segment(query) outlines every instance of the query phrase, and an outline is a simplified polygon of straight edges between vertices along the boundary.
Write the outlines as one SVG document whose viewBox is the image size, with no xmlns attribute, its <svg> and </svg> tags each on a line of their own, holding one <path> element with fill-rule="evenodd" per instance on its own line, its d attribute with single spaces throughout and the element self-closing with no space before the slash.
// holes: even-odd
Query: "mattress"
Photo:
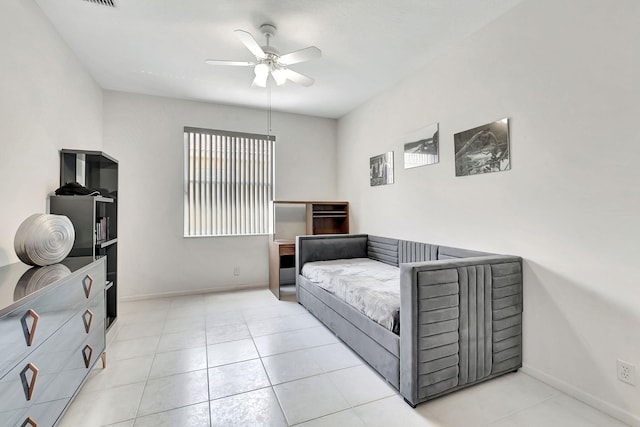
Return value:
<svg viewBox="0 0 640 427">
<path fill-rule="evenodd" d="M 395 333 L 399 335 L 400 283 L 399 268 L 367 258 L 355 258 L 326 261 L 305 262 L 301 272 L 302 276 L 311 282 L 331 293 L 377 323 Z"/>
</svg>

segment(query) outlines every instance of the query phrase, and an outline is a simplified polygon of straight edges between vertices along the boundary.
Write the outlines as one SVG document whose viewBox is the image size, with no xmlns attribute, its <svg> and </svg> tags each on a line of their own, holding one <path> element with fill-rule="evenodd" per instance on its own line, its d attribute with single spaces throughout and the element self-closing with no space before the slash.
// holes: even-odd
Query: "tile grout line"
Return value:
<svg viewBox="0 0 640 427">
<path fill-rule="evenodd" d="M 144 385 L 141 397 L 136 408 L 133 425 L 135 425 L 137 420 L 141 404 L 145 394 L 150 376 L 153 369 L 153 366 L 155 362 L 158 348 L 160 344 L 162 337 L 162 332 L 166 323 L 167 318 L 163 319 L 163 324 L 160 336 L 154 350 L 152 362 L 148 372 L 147 377 L 144 382 Z"/>
<path fill-rule="evenodd" d="M 545 398 L 544 399 L 526 407 L 515 410 L 512 411 L 479 427 L 490 427 L 491 425 L 510 417 L 519 413 L 536 407 L 558 396 L 559 395 L 555 393 Z"/>
<path fill-rule="evenodd" d="M 393 390 L 394 394 L 390 396 L 379 397 L 372 400 L 354 405 L 351 404 L 348 400 L 335 382 L 329 377 L 328 379 L 331 383 L 337 390 L 340 395 L 349 406 L 348 407 L 338 411 L 332 412 L 294 424 L 294 425 L 298 425 L 332 415 L 343 412 L 349 411 L 355 408 L 377 402 L 392 397 L 400 397 L 397 391 Z M 318 374 L 310 376 L 303 378 L 310 378 L 314 376 L 318 376 L 353 368 L 359 366 L 363 366 L 362 364 L 354 366 L 347 367 L 325 372 Z M 362 423 L 366 425 L 365 421 L 361 417 L 354 413 L 354 414 Z M 288 381 L 291 382 L 296 381 L 299 379 Z"/>
<path fill-rule="evenodd" d="M 262 367 L 267 377 L 269 384 L 268 386 L 249 391 L 253 391 L 270 388 L 275 397 L 281 412 L 286 421 L 286 416 L 280 400 L 275 392 L 275 387 L 271 378 L 268 374 L 264 362 L 264 358 L 293 353 L 300 352 L 312 349 L 331 346 L 340 344 L 340 341 L 332 342 L 289 350 L 273 354 L 266 356 L 262 356 L 258 349 L 255 339 L 261 337 L 279 334 L 295 332 L 313 328 L 326 329 L 319 325 L 315 325 L 275 332 L 269 334 L 254 336 L 251 332 L 246 322 L 242 324 L 247 327 L 252 343 Z M 209 371 L 210 369 L 208 361 L 209 345 L 220 344 L 228 342 L 238 341 L 240 340 L 233 340 L 211 343 L 210 344 L 207 329 L 206 314 L 204 314 L 205 320 L 204 332 L 205 336 L 205 354 L 206 360 L 207 388 L 207 398 L 209 409 L 209 419 L 212 423 L 211 414 L 211 405 L 210 380 Z M 165 318 L 163 324 L 159 338 L 154 352 L 150 370 L 145 381 L 145 387 L 143 390 L 143 395 L 147 385 L 148 381 L 152 379 L 151 375 L 154 363 L 156 362 L 161 341 L 163 336 L 165 336 L 165 329 L 167 322 L 171 319 Z M 351 366 L 347 366 L 335 369 L 325 370 L 316 374 L 283 382 L 278 384 L 284 384 L 310 377 L 322 375 L 347 369 L 357 366 L 362 366 L 362 361 L 358 358 L 358 364 Z M 177 409 L 197 405 L 205 402 L 200 402 L 192 404 L 156 412 L 150 415 L 162 413 Z M 292 315 L 282 316 L 275 316 L 268 319 L 285 318 L 290 318 L 294 316 L 299 316 L 303 313 L 297 313 Z M 188 350 L 183 347 L 178 349 L 173 349 L 162 353 L 183 351 Z M 136 417 L 133 421 L 137 419 L 142 400 L 141 398 L 136 411 Z M 163 378 L 183 374 L 181 372 L 169 375 L 165 375 L 157 378 Z M 218 366 L 226 366 L 237 363 L 240 363 L 244 361 L 235 361 L 233 362 L 224 364 Z M 216 400 L 246 393 L 244 392 L 221 397 Z M 337 411 L 327 414 L 322 415 L 324 416 L 330 415 L 341 411 Z M 349 407 L 342 410 L 343 411 L 353 408 L 350 404 Z M 349 404 L 344 395 L 341 394 L 343 399 Z M 225 325 L 218 325 L 221 327 L 227 326 Z M 196 369 L 188 372 L 198 371 Z"/>
<path fill-rule="evenodd" d="M 211 409 L 211 394 L 210 392 L 211 388 L 209 370 L 209 360 L 208 356 L 209 350 L 208 348 L 209 346 L 207 334 L 207 318 L 205 313 L 204 335 L 205 333 L 205 360 L 206 366 L 207 388 L 207 403 L 208 411 L 209 427 L 213 424 Z"/>
<path fill-rule="evenodd" d="M 332 412 L 316 417 L 306 420 L 300 422 L 295 424 L 291 424 L 290 427 L 296 426 L 312 421 L 320 419 L 343 412 L 350 411 L 356 408 L 367 405 L 384 400 L 390 398 L 397 396 L 387 396 L 383 397 L 359 404 L 350 406 L 344 409 Z M 366 423 L 358 414 L 354 413 L 354 414 L 365 426 Z M 485 426 L 479 426 L 482 427 L 487 427 Z"/>
<path fill-rule="evenodd" d="M 263 370 L 268 380 L 270 385 L 269 387 L 278 404 L 281 413 L 287 425 L 291 425 L 288 419 L 281 402 L 276 392 L 272 381 L 270 377 L 264 364 L 263 357 L 260 353 L 255 342 L 254 337 L 252 337 L 252 342 L 257 353 Z"/>
<path fill-rule="evenodd" d="M 255 335 L 251 332 L 249 327 L 249 329 L 250 333 L 253 338 L 259 338 L 263 337 L 276 335 L 278 334 L 291 332 L 298 331 L 315 328 L 322 326 L 323 325 L 313 325 L 315 326 L 310 326 L 298 328 L 295 328 L 287 330 L 275 332 L 268 333 L 259 335 Z"/>
<path fill-rule="evenodd" d="M 275 332 L 269 334 L 254 336 L 249 328 L 246 319 L 243 315 L 244 322 L 243 325 L 247 326 L 252 343 L 260 361 L 262 367 L 269 382 L 269 386 L 256 389 L 251 391 L 259 390 L 267 388 L 270 388 L 275 396 L 281 411 L 286 421 L 286 416 L 281 403 L 275 391 L 273 382 L 268 374 L 262 358 L 276 356 L 291 353 L 299 352 L 311 349 L 325 347 L 338 344 L 340 343 L 340 341 L 329 343 L 294 349 L 266 356 L 262 356 L 257 347 L 255 340 L 255 338 L 297 331 L 314 328 L 327 329 L 322 327 L 322 325 L 316 325 Z M 209 345 L 221 344 L 224 343 L 243 340 L 232 340 L 219 342 L 209 343 L 207 331 L 208 329 L 206 319 L 206 313 L 205 316 L 205 327 L 204 325 L 205 341 L 206 371 L 207 375 L 207 393 L 209 409 L 209 419 L 212 423 L 211 414 L 211 402 L 210 385 L 209 368 L 210 370 L 208 357 L 209 349 L 208 350 Z M 147 376 L 147 380 L 145 382 L 145 390 L 148 381 L 150 378 L 152 369 L 157 357 L 159 346 L 165 331 L 166 324 L 169 319 L 165 318 L 161 334 L 158 341 L 153 357 L 152 365 Z M 283 382 L 278 384 L 285 384 L 294 381 L 335 372 L 353 367 L 352 366 L 335 369 L 327 371 L 323 370 L 319 373 L 305 377 L 297 378 L 293 380 Z M 287 318 L 302 315 L 301 314 L 303 313 L 284 316 L 276 316 L 266 319 L 275 319 L 280 317 Z M 230 365 L 243 362 L 244 361 L 236 361 L 234 362 L 216 366 L 217 367 Z M 157 378 L 162 378 L 182 374 L 180 373 L 174 373 L 176 374 L 166 375 Z M 142 397 L 138 407 L 134 421 L 138 418 L 137 413 L 141 405 Z M 179 408 L 174 408 L 163 411 L 159 411 L 158 413 L 168 412 L 174 409 L 178 409 Z M 222 397 L 220 398 L 225 398 L 243 393 L 237 393 L 232 395 Z M 176 351 L 184 351 L 185 349 L 170 350 L 169 352 Z M 345 402 L 349 403 L 342 393 L 341 395 Z M 181 406 L 180 408 L 196 405 L 194 404 L 190 405 Z M 363 362 L 359 361 L 361 363 L 353 366 L 361 366 Z M 350 405 L 345 411 L 354 407 Z M 228 325 L 220 325 L 221 328 Z M 332 415 L 330 414 L 326 414 L 322 416 Z M 188 371 L 191 372 L 198 370 Z M 152 415 L 151 413 L 146 415 Z M 221 399 L 219 398 L 214 400 Z M 288 419 L 287 422 L 289 424 Z M 144 396 L 144 389 L 143 394 Z"/>
<path fill-rule="evenodd" d="M 262 357 L 270 357 L 268 356 L 263 356 L 260 351 L 255 341 L 256 337 L 252 334 L 247 322 L 247 327 L 251 335 L 252 342 L 255 348 L 259 358 L 260 362 L 269 382 L 271 391 L 275 397 L 279 408 L 282 415 L 287 426 L 291 426 L 292 425 L 284 409 L 280 398 L 276 392 L 275 387 L 268 373 Z M 261 336 L 269 336 L 268 334 Z M 261 320 L 266 320 L 265 318 Z M 269 334 L 274 335 L 276 334 Z M 246 317 L 245 320 L 246 323 Z"/>
<path fill-rule="evenodd" d="M 166 378 L 192 372 L 197 372 L 199 369 L 183 372 L 175 373 L 154 378 L 150 378 L 156 358 L 158 354 L 158 349 L 163 336 L 164 336 L 164 329 L 168 320 L 173 320 L 173 318 L 166 317 L 163 322 L 162 330 L 154 352 L 152 364 L 146 379 L 145 382 L 145 386 L 143 390 L 143 394 L 138 405 L 138 406 L 134 420 L 134 425 L 138 418 L 164 413 L 179 409 L 197 405 L 204 403 L 205 402 L 199 402 L 168 409 L 140 416 L 139 413 L 140 406 L 149 380 L 153 380 L 162 378 Z M 207 398 L 209 398 L 209 388 L 208 365 L 208 355 L 206 343 L 206 317 L 205 319 L 205 349 L 206 365 L 205 369 L 207 377 Z M 189 350 L 196 347 L 185 348 L 166 352 L 160 352 L 160 354 L 169 353 L 175 351 L 180 351 Z M 209 399 L 206 400 L 209 407 L 209 420 L 211 424 Z M 170 332 L 166 335 L 175 334 L 179 334 L 187 331 L 180 332 Z"/>
<path fill-rule="evenodd" d="M 306 350 L 308 349 L 317 348 L 330 345 L 341 344 L 345 344 L 341 342 L 343 341 L 336 341 L 338 342 L 327 343 L 309 346 L 307 347 L 297 348 L 289 350 L 271 354 L 265 355 L 259 357 L 271 357 L 280 355 L 293 352 Z"/>
</svg>

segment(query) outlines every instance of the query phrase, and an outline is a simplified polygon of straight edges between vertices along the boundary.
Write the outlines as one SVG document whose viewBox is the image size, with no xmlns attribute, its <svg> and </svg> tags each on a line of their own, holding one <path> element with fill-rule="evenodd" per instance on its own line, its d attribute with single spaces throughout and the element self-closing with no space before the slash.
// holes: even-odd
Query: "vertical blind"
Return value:
<svg viewBox="0 0 640 427">
<path fill-rule="evenodd" d="M 275 137 L 271 136 L 185 127 L 184 132 L 185 159 L 184 194 L 184 236 L 210 236 L 267 234 L 272 223 L 270 205 L 273 199 L 274 147 Z"/>
</svg>

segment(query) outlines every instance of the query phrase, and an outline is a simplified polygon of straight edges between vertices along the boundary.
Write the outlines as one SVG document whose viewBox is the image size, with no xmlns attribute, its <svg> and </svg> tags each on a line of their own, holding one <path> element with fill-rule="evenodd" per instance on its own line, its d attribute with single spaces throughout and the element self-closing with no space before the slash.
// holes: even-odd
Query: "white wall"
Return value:
<svg viewBox="0 0 640 427">
<path fill-rule="evenodd" d="M 119 295 L 129 297 L 238 288 L 248 286 L 266 286 L 268 281 L 268 236 L 183 238 L 183 127 L 187 126 L 265 134 L 267 130 L 267 111 L 107 91 L 104 96 L 104 147 L 106 152 L 119 160 Z M 276 136 L 276 200 L 334 199 L 336 190 L 335 154 L 336 120 L 273 112 L 272 134 Z M 233 276 L 234 266 L 240 266 L 240 276 Z"/>
<path fill-rule="evenodd" d="M 640 3 L 633 0 L 600 1 L 596 0 L 529 0 L 409 78 L 338 121 L 338 196 L 352 202 L 353 231 L 517 255 L 524 257 L 524 363 L 528 371 L 620 417 L 640 425 L 640 388 L 616 381 L 616 358 L 628 361 L 640 369 L 640 270 L 638 243 L 640 239 L 640 144 L 637 127 L 640 110 L 640 59 L 638 52 Z M 453 134 L 504 117 L 511 117 L 512 171 L 455 178 Z M 440 164 L 405 170 L 401 159 L 403 135 L 433 122 L 440 122 Z M 368 157 L 395 150 L 396 184 L 370 188 L 368 181 Z"/>
<path fill-rule="evenodd" d="M 59 186 L 59 148 L 78 148 L 100 150 L 102 142 L 102 91 L 53 28 L 33 0 L 2 0 L 0 4 L 0 102 L 0 193 L 2 197 L 0 204 L 0 266 L 18 261 L 13 248 L 14 235 L 21 222 L 33 213 L 45 213 L 47 208 L 47 196 Z"/>
</svg>

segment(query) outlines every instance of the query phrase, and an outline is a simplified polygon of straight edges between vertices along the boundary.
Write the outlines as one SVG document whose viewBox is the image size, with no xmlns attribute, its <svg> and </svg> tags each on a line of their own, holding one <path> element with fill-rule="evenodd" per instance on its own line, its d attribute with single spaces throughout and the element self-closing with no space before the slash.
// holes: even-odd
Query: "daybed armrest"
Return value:
<svg viewBox="0 0 640 427">
<path fill-rule="evenodd" d="M 516 369 L 521 366 L 522 294 L 522 261 L 520 257 L 495 255 L 467 258 L 401 264 L 400 355 L 400 392 L 410 404 L 415 405 L 452 389 L 466 386 L 498 373 Z"/>
</svg>

